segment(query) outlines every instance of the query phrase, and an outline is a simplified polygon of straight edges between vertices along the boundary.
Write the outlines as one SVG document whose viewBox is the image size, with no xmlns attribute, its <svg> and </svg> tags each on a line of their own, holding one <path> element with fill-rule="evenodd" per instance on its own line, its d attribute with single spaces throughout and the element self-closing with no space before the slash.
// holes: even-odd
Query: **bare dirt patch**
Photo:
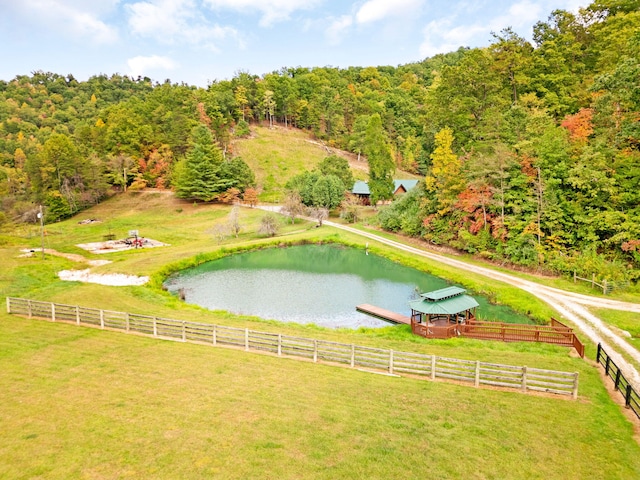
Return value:
<svg viewBox="0 0 640 480">
<path fill-rule="evenodd" d="M 61 280 L 70 281 L 78 281 L 88 283 L 92 283 L 110 286 L 138 286 L 143 285 L 149 281 L 149 276 L 138 276 L 114 273 L 115 274 L 103 274 L 91 273 L 91 269 L 85 269 L 83 270 L 65 270 L 58 272 L 58 276 Z"/>
<path fill-rule="evenodd" d="M 148 282 L 149 277 L 115 273 L 111 274 L 106 274 L 92 273 L 90 268 L 80 270 L 64 270 L 57 273 L 58 277 L 62 280 L 69 281 L 76 281 L 111 286 L 134 286 L 143 285 Z M 81 263 L 85 263 L 93 267 L 109 264 L 112 261 L 106 260 L 92 260 L 78 254 L 63 253 L 52 249 L 45 249 L 45 254 L 63 257 L 75 262 Z M 21 257 L 31 257 L 42 251 L 41 249 L 23 249 Z"/>
<path fill-rule="evenodd" d="M 86 263 L 92 266 L 98 266 L 105 265 L 112 262 L 107 260 L 91 260 L 81 255 L 68 253 L 59 252 L 55 250 L 51 249 L 44 249 L 45 254 L 66 258 L 72 261 L 80 263 Z M 23 249 L 21 257 L 31 257 L 42 251 L 42 249 Z"/>
<path fill-rule="evenodd" d="M 135 239 L 113 240 L 75 245 L 85 250 L 95 254 L 100 254 L 132 250 L 142 248 L 153 248 L 169 245 L 152 239 L 140 237 L 140 238 Z"/>
</svg>

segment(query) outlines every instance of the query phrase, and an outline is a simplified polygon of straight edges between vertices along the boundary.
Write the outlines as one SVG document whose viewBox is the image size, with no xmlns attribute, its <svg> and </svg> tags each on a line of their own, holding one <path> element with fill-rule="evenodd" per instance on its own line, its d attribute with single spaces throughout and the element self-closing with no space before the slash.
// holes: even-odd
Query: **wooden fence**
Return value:
<svg viewBox="0 0 640 480">
<path fill-rule="evenodd" d="M 578 273 L 574 271 L 573 276 L 573 280 L 575 284 L 579 280 L 590 283 L 592 288 L 599 287 L 597 288 L 601 289 L 604 295 L 608 294 L 617 289 L 619 290 L 628 288 L 629 284 L 629 281 L 619 281 L 617 282 L 604 279 L 599 283 L 596 278 L 595 273 L 593 273 L 591 279 L 580 277 L 576 274 Z"/>
<path fill-rule="evenodd" d="M 486 385 L 526 391 L 543 392 L 561 395 L 570 395 L 575 399 L 578 394 L 578 373 L 564 372 L 527 367 L 497 364 L 376 348 L 285 335 L 217 325 L 184 321 L 145 315 L 112 311 L 8 297 L 7 302 L 8 313 L 91 326 L 141 334 L 164 339 L 176 339 L 181 341 L 227 347 L 242 348 L 246 351 L 267 352 L 281 356 L 305 358 L 314 362 L 320 361 L 348 365 L 353 368 L 360 367 L 393 375 L 403 374 L 432 379 L 444 379 L 470 383 L 476 387 Z"/>
<path fill-rule="evenodd" d="M 584 358 L 585 350 L 584 344 L 580 341 L 576 334 L 568 327 L 554 318 L 551 318 L 551 326 L 558 331 L 562 332 L 572 343 L 573 348 L 577 351 L 581 358 Z"/>
<path fill-rule="evenodd" d="M 624 376 L 619 368 L 605 351 L 600 344 L 598 344 L 597 351 L 597 362 L 604 366 L 606 376 L 610 377 L 614 382 L 615 390 L 621 392 L 625 399 L 625 406 L 634 412 L 639 419 L 640 417 L 640 396 L 637 392 Z"/>
<path fill-rule="evenodd" d="M 575 348 L 579 355 L 584 358 L 584 346 L 580 341 L 571 328 L 552 318 L 551 325 L 538 325 L 516 324 L 470 320 L 463 324 L 457 324 L 441 326 L 412 322 L 412 332 L 423 337 L 438 339 L 446 339 L 458 336 L 483 340 L 494 340 L 508 342 L 540 342 Z"/>
</svg>

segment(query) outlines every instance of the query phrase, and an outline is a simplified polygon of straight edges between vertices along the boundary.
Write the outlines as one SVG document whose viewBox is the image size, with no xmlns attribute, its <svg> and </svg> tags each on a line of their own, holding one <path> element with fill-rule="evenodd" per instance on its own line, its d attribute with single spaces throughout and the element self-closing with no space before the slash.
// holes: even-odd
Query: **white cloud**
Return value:
<svg viewBox="0 0 640 480">
<path fill-rule="evenodd" d="M 142 37 L 149 37 L 164 43 L 184 43 L 201 45 L 217 51 L 217 43 L 227 38 L 238 38 L 238 33 L 233 27 L 211 24 L 199 11 L 193 0 L 149 0 L 126 5 L 129 15 L 128 23 L 133 33 Z"/>
<path fill-rule="evenodd" d="M 110 12 L 117 4 L 119 0 L 106 0 L 102 2 L 95 0 L 85 2 L 78 0 L 23 0 L 19 2 L 12 2 L 2 7 L 12 10 L 29 21 L 46 26 L 49 29 L 58 31 L 71 36 L 91 39 L 94 43 L 114 43 L 118 38 L 117 30 L 100 19 L 100 16 Z"/>
<path fill-rule="evenodd" d="M 350 15 L 345 15 L 333 20 L 329 27 L 325 31 L 325 35 L 329 44 L 332 45 L 336 45 L 340 43 L 353 23 L 353 17 Z"/>
<path fill-rule="evenodd" d="M 539 4 L 530 2 L 529 0 L 525 0 L 511 6 L 507 14 L 495 18 L 491 21 L 491 25 L 495 31 L 497 31 L 509 26 L 517 27 L 530 25 L 538 21 L 542 18 L 542 10 Z"/>
<path fill-rule="evenodd" d="M 252 13 L 257 11 L 261 13 L 260 25 L 264 27 L 270 26 L 277 22 L 289 19 L 291 14 L 299 10 L 309 10 L 322 3 L 322 0 L 204 0 L 204 3 L 214 9 L 221 9 L 232 10 L 244 13 Z"/>
<path fill-rule="evenodd" d="M 128 74 L 135 78 L 139 76 L 145 77 L 150 71 L 165 70 L 173 70 L 178 66 L 171 58 L 156 55 L 150 56 L 137 56 L 127 60 L 127 64 L 130 70 Z"/>
<path fill-rule="evenodd" d="M 385 0 L 369 0 L 359 8 L 356 14 L 356 19 L 359 24 L 369 23 L 385 19 L 392 16 L 395 17 L 415 13 L 416 15 L 424 0 L 397 0 L 393 1 Z"/>
<path fill-rule="evenodd" d="M 524 0 L 510 6 L 506 13 L 485 20 L 479 23 L 453 25 L 457 23 L 457 15 L 430 22 L 423 30 L 424 39 L 419 49 L 420 53 L 423 57 L 429 57 L 439 53 L 451 52 L 462 46 L 483 46 L 489 44 L 491 32 L 498 32 L 508 27 L 513 27 L 516 32 L 528 28 L 540 19 L 542 8 L 539 4 L 533 3 L 529 0 Z"/>
</svg>

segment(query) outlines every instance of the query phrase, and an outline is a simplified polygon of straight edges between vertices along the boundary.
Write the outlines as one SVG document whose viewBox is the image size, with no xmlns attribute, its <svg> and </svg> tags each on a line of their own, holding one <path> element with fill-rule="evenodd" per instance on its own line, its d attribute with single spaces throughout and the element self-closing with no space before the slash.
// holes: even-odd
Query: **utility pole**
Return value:
<svg viewBox="0 0 640 480">
<path fill-rule="evenodd" d="M 41 247 L 42 257 L 43 261 L 45 259 L 44 242 L 44 229 L 43 210 L 42 205 L 39 206 L 39 211 L 37 215 L 37 216 L 40 220 L 41 240 Z"/>
</svg>

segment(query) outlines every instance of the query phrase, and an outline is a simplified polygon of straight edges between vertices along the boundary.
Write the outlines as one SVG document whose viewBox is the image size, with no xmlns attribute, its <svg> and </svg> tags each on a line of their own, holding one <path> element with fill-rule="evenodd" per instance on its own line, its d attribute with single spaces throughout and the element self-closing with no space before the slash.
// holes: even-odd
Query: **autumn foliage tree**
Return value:
<svg viewBox="0 0 640 480">
<path fill-rule="evenodd" d="M 464 188 L 464 180 L 461 175 L 462 167 L 462 162 L 452 150 L 453 139 L 453 132 L 450 128 L 446 127 L 435 135 L 435 148 L 431 156 L 432 163 L 430 171 L 425 178 L 426 191 L 434 195 L 437 214 L 444 215 L 452 211 L 458 196 Z"/>
</svg>

